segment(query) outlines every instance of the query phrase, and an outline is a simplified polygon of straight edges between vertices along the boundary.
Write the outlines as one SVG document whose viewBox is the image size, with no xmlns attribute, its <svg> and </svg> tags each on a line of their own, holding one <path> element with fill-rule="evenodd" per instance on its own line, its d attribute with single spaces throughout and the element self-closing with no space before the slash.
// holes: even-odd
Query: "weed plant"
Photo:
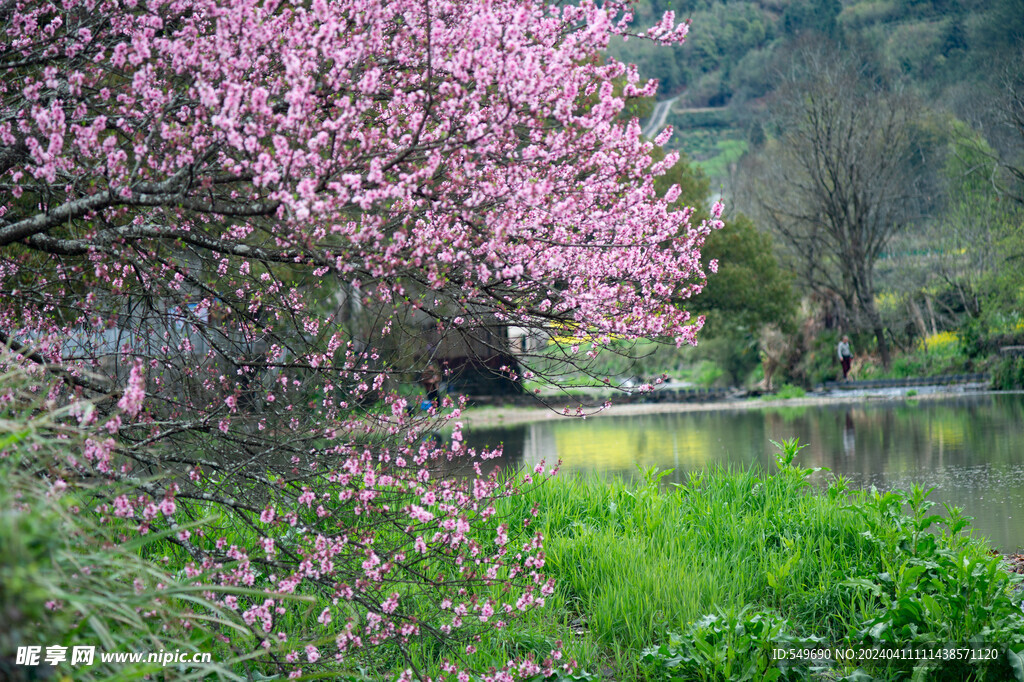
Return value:
<svg viewBox="0 0 1024 682">
<path fill-rule="evenodd" d="M 806 392 L 802 387 L 796 386 L 786 383 L 781 386 L 774 394 L 767 394 L 761 397 L 765 400 L 785 400 L 795 398 L 801 398 L 806 396 Z"/>
<path fill-rule="evenodd" d="M 125 535 L 114 520 L 100 524 L 91 490 L 93 483 L 58 467 L 66 452 L 81 448 L 82 434 L 69 425 L 68 410 L 48 403 L 46 391 L 26 391 L 31 379 L 16 369 L 0 373 L 0 386 L 8 400 L 0 403 L 0 578 L 0 680 L 60 679 L 87 682 L 94 680 L 133 680 L 156 675 L 168 680 L 248 680 L 251 659 L 267 652 L 243 653 L 224 644 L 229 636 L 248 643 L 250 631 L 239 615 L 222 605 L 222 598 L 256 594 L 253 590 L 205 584 L 202 575 L 186 577 L 180 567 L 163 561 L 162 550 L 173 531 Z M 110 663 L 101 660 L 100 652 L 128 654 L 174 652 L 191 659 L 191 654 L 211 654 L 211 661 L 184 664 L 141 661 Z M 50 647 L 64 647 L 65 659 L 60 665 L 43 662 L 40 666 L 17 665 L 15 651 L 24 646 L 41 646 L 40 659 Z M 93 663 L 68 667 L 73 647 L 95 647 Z M 179 525 L 173 532 L 189 532 L 208 523 L 209 518 Z"/>
</svg>

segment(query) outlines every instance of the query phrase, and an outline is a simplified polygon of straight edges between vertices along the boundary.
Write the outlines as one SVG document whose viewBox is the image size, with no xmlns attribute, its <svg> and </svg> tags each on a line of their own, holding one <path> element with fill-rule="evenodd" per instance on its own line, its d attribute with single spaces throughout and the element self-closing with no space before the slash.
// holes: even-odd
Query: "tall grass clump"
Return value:
<svg viewBox="0 0 1024 682">
<path fill-rule="evenodd" d="M 862 492 L 849 490 L 840 476 L 823 488 L 808 480 L 815 471 L 795 465 L 796 440 L 781 444 L 774 475 L 720 468 L 693 474 L 686 484 L 663 485 L 664 470 L 648 469 L 637 483 L 595 477 L 553 479 L 523 498 L 506 500 L 526 520 L 536 504 L 538 524 L 546 539 L 546 572 L 556 579 L 557 590 L 547 611 L 555 621 L 577 625 L 578 638 L 601 650 L 616 679 L 730 680 L 737 679 L 817 679 L 821 671 L 774 661 L 772 648 L 809 644 L 936 647 L 947 642 L 992 642 L 1002 652 L 998 661 L 974 662 L 967 668 L 948 661 L 831 663 L 829 676 L 884 680 L 909 679 L 1024 679 L 1018 656 L 1024 649 L 1024 617 L 1010 577 L 984 545 L 967 535 L 967 519 L 955 508 L 942 515 L 931 513 L 926 491 Z"/>
<path fill-rule="evenodd" d="M 739 607 L 754 600 L 828 626 L 824 634 L 835 635 L 841 625 L 832 614 L 838 604 L 853 610 L 854 591 L 834 585 L 833 576 L 843 575 L 869 558 L 871 547 L 862 534 L 866 527 L 837 502 L 845 495 L 842 480 L 832 485 L 824 496 L 811 494 L 803 471 L 790 467 L 768 478 L 754 471 L 718 469 L 693 475 L 687 484 L 663 490 L 658 481 L 668 472 L 647 471 L 641 484 L 592 478 L 579 484 L 567 479 L 557 479 L 533 494 L 542 512 L 548 554 L 546 568 L 556 576 L 569 601 L 578 605 L 593 631 L 605 642 L 625 647 L 642 647 L 651 644 L 653 634 L 664 637 L 669 631 L 684 628 L 717 608 Z"/>
<path fill-rule="evenodd" d="M 159 551 L 171 535 L 192 531 L 209 520 L 181 524 L 172 531 L 134 534 L 112 522 L 102 522 L 92 491 L 99 481 L 61 467 L 70 453 L 83 448 L 84 435 L 74 426 L 68 409 L 57 406 L 46 390 L 27 388 L 39 384 L 20 369 L 9 366 L 0 375 L 0 579 L 0 679 L 16 682 L 53 676 L 66 681 L 132 680 L 154 675 L 176 680 L 248 680 L 248 658 L 226 644 L 232 638 L 245 641 L 251 633 L 239 615 L 223 605 L 226 599 L 254 592 L 243 588 L 211 586 L 198 574 L 187 575 Z M 192 662 L 191 654 L 210 654 L 210 660 L 185 663 L 104 663 L 99 653 L 178 653 Z M 30 646 L 41 647 L 40 666 L 18 665 L 16 657 L 17 648 Z M 92 662 L 71 664 L 73 648 L 95 646 Z M 49 647 L 65 647 L 65 660 L 56 666 L 42 660 Z"/>
</svg>

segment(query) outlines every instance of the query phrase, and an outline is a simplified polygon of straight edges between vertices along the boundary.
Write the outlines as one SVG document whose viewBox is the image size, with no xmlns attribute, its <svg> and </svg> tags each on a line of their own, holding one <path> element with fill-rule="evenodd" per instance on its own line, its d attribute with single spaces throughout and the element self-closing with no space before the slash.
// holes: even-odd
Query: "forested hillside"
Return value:
<svg viewBox="0 0 1024 682">
<path fill-rule="evenodd" d="M 776 367 L 779 379 L 809 386 L 835 377 L 834 343 L 840 333 L 851 333 L 861 354 L 861 376 L 992 369 L 1006 385 L 1024 384 L 1024 361 L 998 357 L 1000 348 L 1024 342 L 1024 231 L 1022 218 L 1024 139 L 1024 0 L 754 0 L 640 0 L 635 6 L 635 25 L 645 27 L 667 9 L 693 22 L 687 43 L 670 47 L 619 39 L 608 48 L 614 56 L 637 64 L 643 76 L 659 79 L 659 116 L 648 120 L 646 133 L 654 135 L 658 124 L 674 126 L 669 146 L 683 150 L 713 197 L 723 196 L 738 228 L 708 242 L 720 261 L 750 268 L 752 254 L 775 253 L 780 270 L 771 265 L 771 281 L 791 280 L 800 309 L 775 306 L 771 315 L 743 313 L 744 306 L 765 311 L 766 286 L 746 295 L 740 306 L 729 292 L 746 290 L 751 270 L 741 276 L 727 269 L 709 281 L 705 304 L 711 334 L 697 358 L 717 364 L 716 380 L 768 384 Z M 739 329 L 730 319 L 754 320 Z"/>
<path fill-rule="evenodd" d="M 794 52 L 809 42 L 822 42 L 864 64 L 878 78 L 897 81 L 933 104 L 975 124 L 991 127 L 990 103 L 1008 70 L 1013 68 L 1015 50 L 1024 34 L 1024 0 L 862 0 L 853 3 L 836 0 L 640 0 L 635 7 L 635 24 L 645 26 L 667 9 L 692 21 L 691 35 L 685 44 L 666 49 L 643 41 L 617 41 L 609 47 L 613 55 L 637 64 L 643 75 L 658 79 L 660 99 L 677 98 L 666 121 L 678 129 L 671 145 L 685 150 L 711 175 L 715 185 L 727 182 L 730 165 L 763 136 L 761 108 L 792 66 Z"/>
<path fill-rule="evenodd" d="M 683 95 L 682 104 L 695 107 L 718 106 L 760 98 L 775 88 L 778 71 L 784 71 L 792 46 L 811 35 L 833 41 L 839 50 L 847 50 L 885 70 L 905 75 L 920 90 L 933 94 L 960 87 L 965 79 L 987 81 L 1000 61 L 1007 59 L 1024 32 L 1024 3 L 1019 0 L 861 0 L 857 2 L 834 0 L 640 0 L 635 7 L 635 24 L 645 26 L 667 9 L 692 20 L 692 32 L 687 43 L 667 50 L 643 41 L 617 42 L 610 48 L 613 53 L 637 64 L 645 75 L 659 79 L 661 96 Z"/>
</svg>

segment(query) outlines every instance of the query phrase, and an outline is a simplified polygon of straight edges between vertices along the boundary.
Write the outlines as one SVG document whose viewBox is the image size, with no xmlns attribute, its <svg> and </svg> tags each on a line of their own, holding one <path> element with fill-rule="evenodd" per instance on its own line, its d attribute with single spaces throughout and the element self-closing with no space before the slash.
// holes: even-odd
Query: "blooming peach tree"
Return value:
<svg viewBox="0 0 1024 682">
<path fill-rule="evenodd" d="M 699 246 L 717 222 L 690 224 L 691 210 L 671 210 L 679 189 L 658 196 L 653 181 L 677 160 L 671 155 L 656 163 L 636 120 L 623 115 L 629 99 L 654 95 L 655 83 L 641 82 L 634 67 L 601 56 L 611 36 L 629 36 L 630 5 L 614 1 L 554 6 L 532 0 L 230 0 L 12 0 L 0 6 L 0 343 L 9 349 L 4 361 L 34 364 L 56 403 L 70 404 L 87 444 L 49 468 L 66 486 L 87 479 L 95 513 L 131 534 L 166 530 L 187 576 L 222 586 L 258 590 L 220 597 L 245 622 L 272 667 L 296 675 L 404 654 L 409 678 L 423 676 L 409 650 L 412 643 L 434 637 L 445 649 L 442 677 L 464 676 L 473 640 L 550 596 L 541 535 L 502 519 L 495 503 L 550 472 L 541 467 L 512 481 L 482 470 L 479 462 L 499 453 L 470 451 L 462 445 L 458 397 L 416 411 L 405 388 L 428 355 L 418 338 L 486 338 L 498 353 L 504 328 L 571 330 L 578 339 L 567 359 L 581 362 L 611 338 L 659 337 L 690 344 L 701 325 L 684 307 L 705 281 Z M 548 674 L 567 662 L 527 657 L 485 674 L 490 680 Z M 670 15 L 635 38 L 675 44 L 688 30 Z M 533 371 L 526 356 L 503 368 L 510 375 Z M 446 422 L 454 431 L 446 445 L 430 435 Z M 471 476 L 449 476 L 459 461 L 477 467 Z"/>
</svg>

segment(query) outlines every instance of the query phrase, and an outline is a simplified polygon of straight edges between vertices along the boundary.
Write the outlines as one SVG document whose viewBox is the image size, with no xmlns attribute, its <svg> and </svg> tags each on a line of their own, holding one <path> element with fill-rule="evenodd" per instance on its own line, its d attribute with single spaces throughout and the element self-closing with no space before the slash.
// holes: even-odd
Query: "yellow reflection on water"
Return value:
<svg viewBox="0 0 1024 682">
<path fill-rule="evenodd" d="M 707 464 L 713 452 L 710 433 L 704 429 L 669 430 L 662 428 L 639 428 L 636 424 L 624 425 L 618 420 L 594 419 L 571 424 L 561 424 L 554 434 L 556 450 L 566 469 L 631 470 L 638 464 L 644 466 L 699 468 Z"/>
<path fill-rule="evenodd" d="M 963 421 L 954 419 L 937 420 L 930 423 L 928 433 L 929 441 L 941 451 L 947 448 L 958 448 L 962 446 L 966 440 L 965 427 Z"/>
</svg>

